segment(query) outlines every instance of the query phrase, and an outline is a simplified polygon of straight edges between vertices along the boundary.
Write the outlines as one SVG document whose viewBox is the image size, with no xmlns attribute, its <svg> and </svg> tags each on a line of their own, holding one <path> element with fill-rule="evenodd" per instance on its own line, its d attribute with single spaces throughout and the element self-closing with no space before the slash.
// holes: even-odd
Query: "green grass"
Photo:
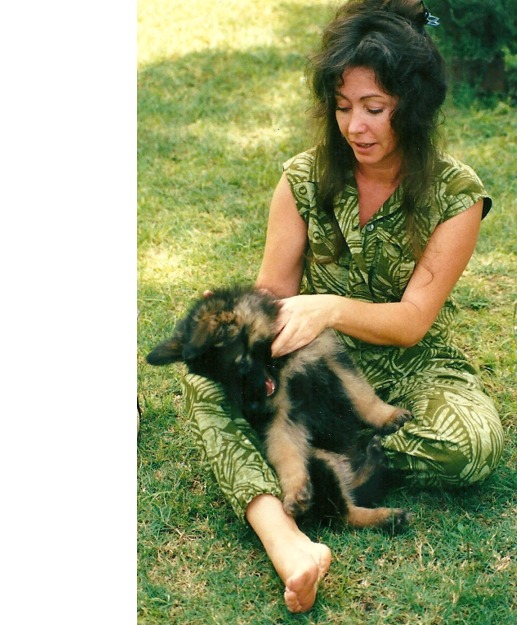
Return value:
<svg viewBox="0 0 517 625">
<path fill-rule="evenodd" d="M 494 197 L 494 209 L 485 221 L 476 253 L 455 291 L 461 307 L 457 339 L 480 368 L 485 383 L 500 411 L 507 435 L 505 454 L 498 472 L 485 484 L 456 494 L 399 489 L 388 500 L 411 509 L 416 515 L 409 531 L 392 539 L 376 532 L 359 532 L 332 525 L 309 525 L 304 528 L 312 539 L 327 542 L 334 554 L 333 564 L 310 614 L 291 616 L 283 606 L 282 586 L 252 530 L 238 522 L 200 458 L 186 418 L 180 387 L 181 368 L 150 368 L 144 362 L 145 353 L 169 333 L 192 299 L 207 288 L 236 280 L 254 282 L 264 242 L 269 202 L 285 159 L 312 145 L 306 122 L 309 103 L 303 79 L 305 56 L 317 45 L 319 29 L 333 13 L 327 2 L 244 0 L 172 2 L 141 0 L 139 10 L 139 319 L 138 386 L 143 415 L 138 442 L 138 484 L 139 620 L 140 624 L 242 624 L 319 623 L 324 624 L 497 625 L 517 620 L 517 503 L 516 499 L 517 433 L 517 243 L 517 113 L 504 103 L 486 108 L 473 100 L 469 109 L 447 105 L 444 133 L 448 138 L 447 150 L 474 167 Z"/>
</svg>

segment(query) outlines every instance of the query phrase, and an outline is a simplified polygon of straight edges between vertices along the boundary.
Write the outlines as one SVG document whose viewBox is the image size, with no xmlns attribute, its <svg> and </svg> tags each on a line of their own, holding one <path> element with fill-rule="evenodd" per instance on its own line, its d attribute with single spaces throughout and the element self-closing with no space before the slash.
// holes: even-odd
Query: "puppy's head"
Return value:
<svg viewBox="0 0 517 625">
<path fill-rule="evenodd" d="M 271 345 L 274 335 L 274 324 L 279 307 L 273 298 L 254 291 L 233 289 L 224 291 L 216 291 L 212 296 L 198 301 L 186 316 L 178 322 L 172 337 L 159 344 L 147 357 L 147 362 L 152 365 L 164 365 L 183 360 L 192 372 L 223 383 L 240 402 L 255 403 L 274 391 L 275 386 L 266 369 L 271 359 Z"/>
<path fill-rule="evenodd" d="M 147 357 L 147 362 L 152 365 L 166 365 L 174 362 L 183 361 L 188 364 L 202 356 L 216 345 L 227 345 L 238 333 L 239 329 L 232 303 L 219 296 L 214 295 L 209 298 L 199 300 L 184 318 L 179 321 L 174 330 L 173 336 L 165 340 L 152 350 Z"/>
</svg>

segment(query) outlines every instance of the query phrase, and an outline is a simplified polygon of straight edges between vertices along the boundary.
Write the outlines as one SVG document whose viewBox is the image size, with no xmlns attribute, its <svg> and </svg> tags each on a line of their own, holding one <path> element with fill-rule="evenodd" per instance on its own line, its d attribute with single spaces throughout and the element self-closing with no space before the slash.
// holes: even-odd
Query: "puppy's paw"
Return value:
<svg viewBox="0 0 517 625">
<path fill-rule="evenodd" d="M 395 432 L 402 427 L 405 423 L 413 418 L 413 416 L 410 411 L 399 407 L 395 407 L 393 415 L 388 422 L 383 425 L 379 430 L 380 435 L 385 435 L 390 434 Z"/>
<path fill-rule="evenodd" d="M 375 435 L 370 441 L 366 449 L 367 461 L 375 464 L 379 463 L 383 464 L 385 457 L 385 453 L 383 448 L 381 444 L 381 435 Z"/>
<path fill-rule="evenodd" d="M 385 521 L 381 528 L 387 530 L 394 534 L 404 530 L 409 524 L 412 517 L 412 513 L 406 510 L 402 509 L 395 508 L 391 510 L 391 516 L 387 517 Z"/>
<path fill-rule="evenodd" d="M 309 480 L 303 487 L 291 493 L 284 493 L 283 504 L 284 508 L 287 514 L 293 517 L 296 517 L 308 511 L 311 505 L 313 493 L 312 485 Z"/>
</svg>

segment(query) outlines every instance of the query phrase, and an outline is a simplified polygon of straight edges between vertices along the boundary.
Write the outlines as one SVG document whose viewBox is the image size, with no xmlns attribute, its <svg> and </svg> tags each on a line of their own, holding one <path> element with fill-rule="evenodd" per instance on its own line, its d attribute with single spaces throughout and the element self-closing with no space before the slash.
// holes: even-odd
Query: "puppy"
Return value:
<svg viewBox="0 0 517 625">
<path fill-rule="evenodd" d="M 283 504 L 287 513 L 295 517 L 308 511 L 314 501 L 330 503 L 333 511 L 353 527 L 398 528 L 407 524 L 410 513 L 401 509 L 367 507 L 381 490 L 386 469 L 379 435 L 374 436 L 364 455 L 357 451 L 356 440 L 359 429 L 365 425 L 372 427 L 380 435 L 394 432 L 412 416 L 407 411 L 384 403 L 357 369 L 333 330 L 327 330 L 307 346 L 280 358 L 271 358 L 271 345 L 275 336 L 275 322 L 280 305 L 273 297 L 258 291 L 237 287 L 216 291 L 212 296 L 199 300 L 177 325 L 172 337 L 159 344 L 146 358 L 150 365 L 164 365 L 183 360 L 191 372 L 221 383 L 231 400 L 235 402 L 263 442 L 266 457 L 277 472 L 283 494 Z"/>
</svg>

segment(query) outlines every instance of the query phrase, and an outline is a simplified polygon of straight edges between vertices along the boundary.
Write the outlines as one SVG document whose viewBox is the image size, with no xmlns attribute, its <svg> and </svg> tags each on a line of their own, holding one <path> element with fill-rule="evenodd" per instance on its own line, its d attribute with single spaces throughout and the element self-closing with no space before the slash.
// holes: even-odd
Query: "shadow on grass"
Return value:
<svg viewBox="0 0 517 625">
<path fill-rule="evenodd" d="M 266 230 L 267 212 L 272 192 L 281 174 L 281 162 L 310 146 L 310 141 L 303 138 L 304 105 L 300 102 L 299 93 L 289 94 L 290 88 L 306 89 L 300 80 L 303 75 L 304 59 L 291 53 L 282 54 L 264 47 L 245 52 L 210 51 L 190 54 L 175 61 L 168 61 L 142 70 L 139 80 L 139 249 L 142 254 L 150 247 L 165 246 L 182 255 L 186 264 L 198 266 L 217 261 L 230 264 L 229 256 L 245 250 L 244 263 L 258 268 Z M 205 253 L 191 249 L 200 243 Z"/>
</svg>

